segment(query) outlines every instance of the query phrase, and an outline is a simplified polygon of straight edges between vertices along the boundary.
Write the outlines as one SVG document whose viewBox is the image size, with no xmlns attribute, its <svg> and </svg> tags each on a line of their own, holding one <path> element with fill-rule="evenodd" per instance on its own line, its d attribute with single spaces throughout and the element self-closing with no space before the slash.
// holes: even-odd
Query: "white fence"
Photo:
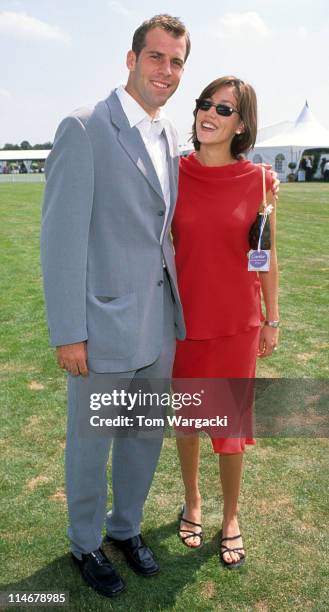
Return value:
<svg viewBox="0 0 329 612">
<path fill-rule="evenodd" d="M 28 183 L 45 182 L 45 178 L 44 174 L 40 173 L 34 174 L 16 174 L 0 174 L 0 183 Z"/>
</svg>

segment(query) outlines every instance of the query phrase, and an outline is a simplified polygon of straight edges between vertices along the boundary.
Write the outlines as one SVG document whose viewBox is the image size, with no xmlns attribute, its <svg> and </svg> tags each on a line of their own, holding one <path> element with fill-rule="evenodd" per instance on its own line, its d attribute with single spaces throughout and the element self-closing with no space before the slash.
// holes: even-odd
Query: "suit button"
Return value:
<svg viewBox="0 0 329 612">
<path fill-rule="evenodd" d="M 162 286 L 164 281 L 163 280 L 159 280 L 157 284 L 158 286 Z"/>
<path fill-rule="evenodd" d="M 158 211 L 158 216 L 162 217 L 163 215 L 164 217 L 164 211 L 160 210 L 162 211 Z"/>
</svg>

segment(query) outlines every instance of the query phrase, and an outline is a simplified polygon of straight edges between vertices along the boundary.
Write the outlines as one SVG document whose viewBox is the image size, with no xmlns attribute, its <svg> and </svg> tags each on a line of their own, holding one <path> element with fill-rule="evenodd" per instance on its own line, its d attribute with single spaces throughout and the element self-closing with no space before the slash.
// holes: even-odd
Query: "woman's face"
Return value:
<svg viewBox="0 0 329 612">
<path fill-rule="evenodd" d="M 238 132 L 244 132 L 244 127 L 240 115 L 234 112 L 231 116 L 224 116 L 217 114 L 215 107 L 213 105 L 208 111 L 198 110 L 196 118 L 196 128 L 197 138 L 201 145 L 226 145 L 229 147 L 234 136 Z M 226 85 L 221 87 L 208 99 L 217 105 L 222 104 L 233 108 L 237 110 L 237 103 L 234 91 L 234 86 Z"/>
</svg>

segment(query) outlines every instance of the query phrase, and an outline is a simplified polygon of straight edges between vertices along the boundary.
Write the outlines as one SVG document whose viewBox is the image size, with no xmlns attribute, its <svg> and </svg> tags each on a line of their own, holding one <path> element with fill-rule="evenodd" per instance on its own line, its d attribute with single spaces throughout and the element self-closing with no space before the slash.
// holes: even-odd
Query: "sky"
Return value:
<svg viewBox="0 0 329 612">
<path fill-rule="evenodd" d="M 232 74 L 254 85 L 258 98 L 260 127 L 296 118 L 307 100 L 316 118 L 329 130 L 329 80 L 328 76 L 329 36 L 329 11 L 328 0 L 234 0 L 183 1 L 111 0 L 0 0 L 0 145 L 27 140 L 32 144 L 53 140 L 56 128 L 61 119 L 76 108 L 93 105 L 127 80 L 126 55 L 131 46 L 132 34 L 142 21 L 158 13 L 167 13 L 180 17 L 190 31 L 192 48 L 179 88 L 166 106 L 166 114 L 177 127 L 181 144 L 186 143 L 190 133 L 194 101 L 209 82 L 221 76 Z"/>
</svg>

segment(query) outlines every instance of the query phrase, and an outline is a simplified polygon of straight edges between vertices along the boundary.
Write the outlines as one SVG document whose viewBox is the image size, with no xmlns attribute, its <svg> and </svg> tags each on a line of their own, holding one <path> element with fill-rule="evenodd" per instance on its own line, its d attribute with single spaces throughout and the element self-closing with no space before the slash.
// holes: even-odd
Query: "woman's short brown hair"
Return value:
<svg viewBox="0 0 329 612">
<path fill-rule="evenodd" d="M 231 147 L 231 153 L 234 158 L 238 158 L 241 154 L 245 153 L 255 146 L 257 131 L 257 100 L 255 92 L 252 86 L 233 76 L 226 76 L 217 79 L 210 83 L 200 94 L 199 99 L 208 99 L 212 97 L 217 90 L 223 86 L 233 85 L 236 100 L 237 110 L 239 111 L 241 120 L 243 122 L 245 130 L 240 134 L 235 134 L 232 140 Z M 196 127 L 196 116 L 199 109 L 195 108 L 193 113 L 194 117 L 194 122 L 192 128 L 192 140 L 195 150 L 200 150 L 200 143 L 197 138 Z"/>
<path fill-rule="evenodd" d="M 169 33 L 174 37 L 177 38 L 185 36 L 186 48 L 184 61 L 186 61 L 191 49 L 191 45 L 189 33 L 184 24 L 179 18 L 171 16 L 167 14 L 159 14 L 145 21 L 138 27 L 133 36 L 132 49 L 138 58 L 141 51 L 145 46 L 145 38 L 147 33 L 151 30 L 157 27 Z"/>
</svg>

